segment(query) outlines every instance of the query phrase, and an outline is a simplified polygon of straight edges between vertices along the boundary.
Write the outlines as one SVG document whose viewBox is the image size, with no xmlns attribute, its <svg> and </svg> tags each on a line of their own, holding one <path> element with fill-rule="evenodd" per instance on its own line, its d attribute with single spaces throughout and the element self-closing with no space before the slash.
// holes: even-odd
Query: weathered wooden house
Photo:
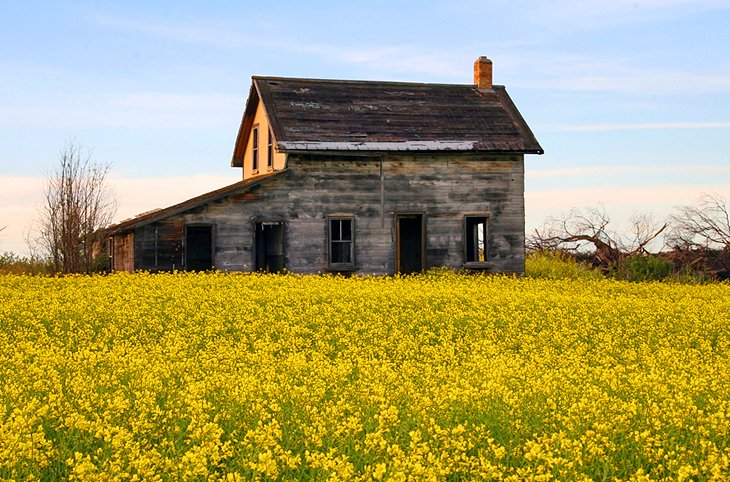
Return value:
<svg viewBox="0 0 730 482">
<path fill-rule="evenodd" d="M 410 273 L 439 266 L 518 273 L 524 271 L 524 155 L 544 152 L 503 87 L 492 84 L 492 62 L 483 56 L 474 63 L 474 85 L 445 85 L 414 83 L 253 77 L 231 164 L 242 169 L 242 181 L 164 209 L 149 212 L 109 227 L 109 244 L 114 270 L 186 270 L 287 271 L 298 273 L 353 272 L 368 274 Z"/>
</svg>

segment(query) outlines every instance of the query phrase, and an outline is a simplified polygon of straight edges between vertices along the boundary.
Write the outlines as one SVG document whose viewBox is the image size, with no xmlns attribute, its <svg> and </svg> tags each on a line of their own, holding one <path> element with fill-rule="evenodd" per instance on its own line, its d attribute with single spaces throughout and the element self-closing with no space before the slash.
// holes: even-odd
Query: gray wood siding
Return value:
<svg viewBox="0 0 730 482">
<path fill-rule="evenodd" d="M 235 271 L 254 269 L 254 230 L 256 221 L 284 221 L 285 269 L 298 273 L 327 272 L 327 215 L 340 214 L 354 215 L 355 220 L 355 259 L 359 274 L 390 274 L 396 271 L 395 244 L 396 235 L 395 214 L 415 213 L 424 215 L 426 239 L 426 268 L 445 266 L 460 268 L 464 262 L 464 215 L 489 215 L 487 255 L 492 271 L 520 273 L 524 271 L 524 164 L 522 155 L 450 154 L 389 154 L 382 157 L 304 156 L 289 155 L 287 175 L 273 179 L 242 194 L 233 195 L 157 222 L 157 269 L 169 269 L 171 263 L 160 264 L 160 259 L 175 260 L 176 249 L 184 251 L 184 224 L 211 223 L 214 227 L 214 264 L 217 269 Z M 151 224 L 134 230 L 135 269 L 154 269 L 155 226 Z M 383 170 L 382 199 L 381 205 L 381 161 Z"/>
<path fill-rule="evenodd" d="M 183 268 L 184 264 L 183 258 L 184 234 L 184 220 L 178 217 L 171 217 L 159 222 L 146 225 L 135 230 L 134 243 L 134 268 L 153 271 L 170 271 Z"/>
</svg>

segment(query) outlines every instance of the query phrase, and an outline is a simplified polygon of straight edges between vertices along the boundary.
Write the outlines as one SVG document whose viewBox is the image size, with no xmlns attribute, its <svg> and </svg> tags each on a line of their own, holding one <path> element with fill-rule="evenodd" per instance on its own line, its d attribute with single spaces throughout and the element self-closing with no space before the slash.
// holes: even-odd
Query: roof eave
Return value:
<svg viewBox="0 0 730 482">
<path fill-rule="evenodd" d="M 420 154 L 453 154 L 457 153 L 470 154 L 491 154 L 508 155 L 512 154 L 529 155 L 543 155 L 545 151 L 539 150 L 479 150 L 475 149 L 471 150 L 421 150 L 417 151 L 391 150 L 325 150 L 303 149 L 291 149 L 285 152 L 289 154 L 308 154 L 335 155 L 341 155 L 354 156 L 358 155 L 369 156 L 375 156 L 379 155 L 403 153 Z"/>
<path fill-rule="evenodd" d="M 234 150 L 231 162 L 231 167 L 243 167 L 243 163 L 245 155 L 248 138 L 248 133 L 252 126 L 256 111 L 260 98 L 254 83 L 252 82 L 239 129 L 234 147 Z"/>
<path fill-rule="evenodd" d="M 253 76 L 251 85 L 240 127 L 238 132 L 231 163 L 231 167 L 243 167 L 246 149 L 259 103 L 263 105 L 264 110 L 269 122 L 269 125 L 276 140 L 285 139 L 284 132 L 280 125 L 274 103 L 271 99 L 271 94 L 268 89 L 267 85 L 263 78 L 257 76 Z"/>
<path fill-rule="evenodd" d="M 505 86 L 495 86 L 494 90 L 496 95 L 501 98 L 503 105 L 507 111 L 513 118 L 516 124 L 520 130 L 524 141 L 526 145 L 525 153 L 536 154 L 540 155 L 545 153 L 540 145 L 531 129 L 507 92 Z"/>
<path fill-rule="evenodd" d="M 540 146 L 520 147 L 484 147 L 475 141 L 417 141 L 395 142 L 333 142 L 301 141 L 277 142 L 278 149 L 282 152 L 291 153 L 311 153 L 315 152 L 328 153 L 395 153 L 399 152 L 404 153 L 455 153 L 459 152 L 468 153 L 531 154 L 543 154 L 544 152 Z"/>
</svg>

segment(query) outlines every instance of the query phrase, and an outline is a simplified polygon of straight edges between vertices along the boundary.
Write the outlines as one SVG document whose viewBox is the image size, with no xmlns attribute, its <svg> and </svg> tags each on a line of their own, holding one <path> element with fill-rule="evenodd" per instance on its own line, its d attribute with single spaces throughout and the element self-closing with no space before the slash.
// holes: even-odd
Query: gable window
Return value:
<svg viewBox="0 0 730 482">
<path fill-rule="evenodd" d="M 486 250 L 487 244 L 487 216 L 465 216 L 465 261 L 468 263 L 478 263 L 487 261 L 487 254 Z"/>
<path fill-rule="evenodd" d="M 269 129 L 268 133 L 267 154 L 267 168 L 272 170 L 273 166 L 273 137 L 271 132 Z"/>
<path fill-rule="evenodd" d="M 258 172 L 259 158 L 259 138 L 258 133 L 259 131 L 258 126 L 254 126 L 252 132 L 252 172 Z"/>
<path fill-rule="evenodd" d="M 354 218 L 350 216 L 328 217 L 329 253 L 329 266 L 335 268 L 350 268 L 354 267 Z"/>
</svg>

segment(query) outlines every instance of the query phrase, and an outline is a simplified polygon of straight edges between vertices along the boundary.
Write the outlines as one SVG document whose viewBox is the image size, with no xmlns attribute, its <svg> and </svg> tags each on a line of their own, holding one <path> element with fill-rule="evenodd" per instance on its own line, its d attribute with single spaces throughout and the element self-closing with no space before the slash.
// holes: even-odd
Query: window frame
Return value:
<svg viewBox="0 0 730 482">
<path fill-rule="evenodd" d="M 254 125 L 252 129 L 252 172 L 257 173 L 259 169 L 259 125 Z"/>
<path fill-rule="evenodd" d="M 335 271 L 351 271 L 356 269 L 355 249 L 356 237 L 356 224 L 354 215 L 330 215 L 326 217 L 327 241 L 327 265 L 330 270 Z M 333 240 L 333 222 L 341 222 L 347 220 L 350 224 L 350 240 Z M 349 262 L 334 262 L 333 259 L 333 243 L 344 243 L 349 241 Z M 340 224 L 340 232 L 343 231 Z"/>
<path fill-rule="evenodd" d="M 464 265 L 468 267 L 486 267 L 490 265 L 489 246 L 489 223 L 490 217 L 488 213 L 477 213 L 465 215 L 463 221 L 463 245 Z M 474 234 L 470 229 L 471 226 L 477 226 L 482 223 L 484 227 L 483 240 L 483 259 L 479 260 L 479 244 L 476 238 L 472 243 L 472 253 L 469 248 L 470 246 L 469 240 Z"/>
<path fill-rule="evenodd" d="M 273 170 L 274 164 L 273 136 L 271 130 L 272 129 L 268 129 L 268 133 L 267 154 L 267 166 L 268 170 Z"/>
</svg>

